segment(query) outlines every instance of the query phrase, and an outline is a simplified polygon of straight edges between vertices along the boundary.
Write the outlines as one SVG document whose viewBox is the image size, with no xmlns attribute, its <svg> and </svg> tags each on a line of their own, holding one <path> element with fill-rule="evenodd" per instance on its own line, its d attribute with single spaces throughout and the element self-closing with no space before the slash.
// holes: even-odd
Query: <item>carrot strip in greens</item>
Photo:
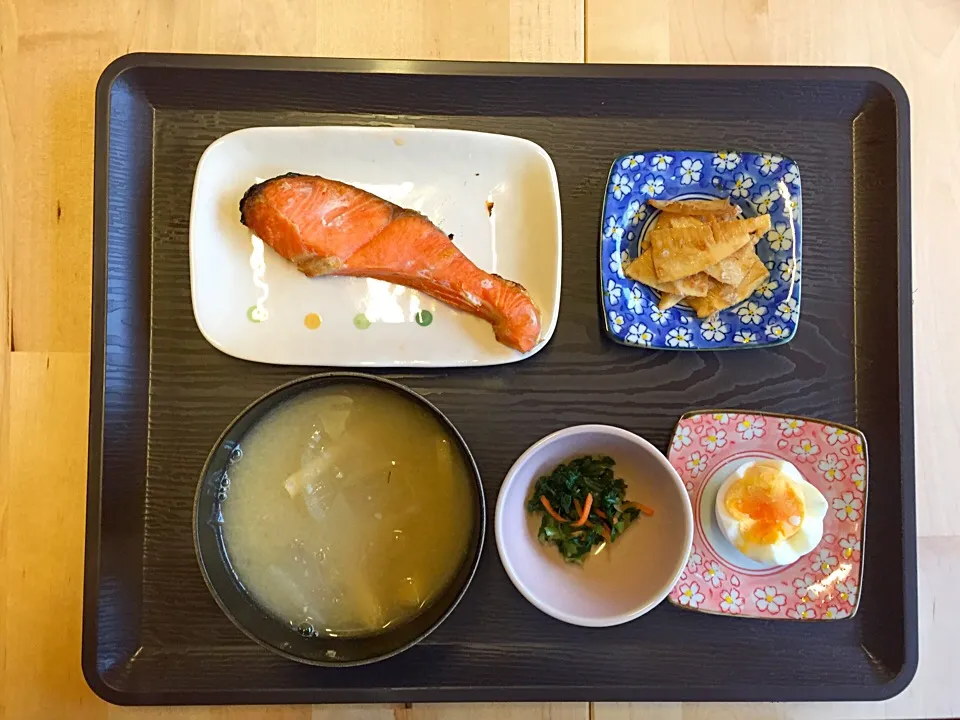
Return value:
<svg viewBox="0 0 960 720">
<path fill-rule="evenodd" d="M 562 523 L 569 522 L 557 513 L 553 508 L 546 496 L 541 496 L 540 499 L 541 503 L 545 509 L 551 516 L 557 520 Z"/>
<path fill-rule="evenodd" d="M 648 516 L 654 516 L 654 510 L 648 506 L 646 506 L 638 502 L 631 501 L 624 504 L 627 506 L 634 507 L 642 513 Z"/>
<path fill-rule="evenodd" d="M 586 523 L 593 503 L 593 497 L 592 493 L 588 493 L 588 494 L 579 518 L 572 526 L 575 527 L 581 527 Z"/>
</svg>

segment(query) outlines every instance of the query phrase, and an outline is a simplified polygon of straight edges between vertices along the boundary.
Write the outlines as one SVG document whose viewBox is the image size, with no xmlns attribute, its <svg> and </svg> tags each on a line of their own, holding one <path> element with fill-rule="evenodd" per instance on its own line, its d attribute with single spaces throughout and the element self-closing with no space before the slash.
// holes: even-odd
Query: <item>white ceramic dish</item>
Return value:
<svg viewBox="0 0 960 720">
<path fill-rule="evenodd" d="M 537 353 L 554 334 L 559 308 L 561 265 L 561 221 L 557 177 L 551 158 L 540 146 L 522 138 L 456 130 L 401 127 L 260 127 L 232 132 L 210 145 L 200 159 L 195 180 L 190 225 L 191 292 L 195 318 L 204 337 L 221 351 L 244 359 L 268 363 L 335 366 L 432 366 L 493 365 L 517 361 Z M 541 343 L 525 355 L 497 343 L 489 324 L 404 287 L 365 278 L 308 278 L 257 239 L 240 223 L 238 204 L 245 190 L 255 182 L 289 172 L 320 175 L 353 184 L 399 205 L 419 211 L 453 237 L 456 244 L 478 267 L 523 284 L 543 312 Z"/>
<path fill-rule="evenodd" d="M 693 537 L 693 515 L 689 497 L 676 471 L 655 447 L 640 437 L 623 429 L 603 425 L 582 425 L 561 430 L 538 441 L 518 459 L 506 476 L 498 498 L 495 522 L 496 542 L 501 561 L 513 584 L 532 604 L 552 617 L 575 625 L 598 627 L 618 625 L 641 616 L 661 602 L 674 587 L 687 561 Z M 565 461 L 584 455 L 609 455 L 616 461 L 615 473 L 627 483 L 627 497 L 654 508 L 654 516 L 639 518 L 618 540 L 596 556 L 588 557 L 582 566 L 566 563 L 555 547 L 541 545 L 537 538 L 540 516 L 526 512 L 526 502 L 537 479 Z"/>
</svg>

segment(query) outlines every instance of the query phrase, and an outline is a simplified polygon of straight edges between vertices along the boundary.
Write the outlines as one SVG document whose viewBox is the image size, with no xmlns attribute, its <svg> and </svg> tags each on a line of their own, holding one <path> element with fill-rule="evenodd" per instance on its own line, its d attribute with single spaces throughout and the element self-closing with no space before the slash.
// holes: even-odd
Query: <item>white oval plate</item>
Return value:
<svg viewBox="0 0 960 720">
<path fill-rule="evenodd" d="M 211 144 L 201 157 L 195 178 L 190 225 L 190 266 L 192 302 L 196 321 L 204 337 L 221 351 L 240 358 L 264 363 L 353 367 L 495 365 L 521 360 L 538 352 L 554 333 L 559 309 L 561 266 L 561 219 L 557 176 L 551 157 L 535 143 L 516 137 L 456 130 L 400 127 L 261 127 L 234 131 Z M 496 342 L 490 324 L 405 287 L 365 278 L 308 278 L 265 245 L 240 223 L 239 200 L 250 184 L 289 172 L 319 175 L 355 185 L 399 205 L 419 211 L 454 238 L 455 243 L 478 267 L 524 285 L 543 313 L 541 343 L 524 355 Z"/>
</svg>

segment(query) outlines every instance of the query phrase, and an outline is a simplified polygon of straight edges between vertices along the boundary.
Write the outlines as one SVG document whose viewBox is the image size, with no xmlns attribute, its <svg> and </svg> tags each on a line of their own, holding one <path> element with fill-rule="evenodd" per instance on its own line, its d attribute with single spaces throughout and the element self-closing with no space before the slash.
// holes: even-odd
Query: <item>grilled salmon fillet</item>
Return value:
<svg viewBox="0 0 960 720">
<path fill-rule="evenodd" d="M 530 351 L 540 339 L 541 313 L 523 286 L 480 269 L 461 253 L 446 234 L 419 213 L 396 205 L 354 186 L 321 177 L 290 173 L 251 186 L 240 201 L 241 222 L 307 276 L 333 275 L 370 277 L 416 289 L 447 304 L 490 322 L 498 342 L 522 352 Z"/>
</svg>

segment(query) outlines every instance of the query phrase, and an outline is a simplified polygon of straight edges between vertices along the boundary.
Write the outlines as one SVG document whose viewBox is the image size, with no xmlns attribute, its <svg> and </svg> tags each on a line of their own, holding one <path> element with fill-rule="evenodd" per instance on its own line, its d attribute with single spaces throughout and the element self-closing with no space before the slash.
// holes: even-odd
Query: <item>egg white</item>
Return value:
<svg viewBox="0 0 960 720">
<path fill-rule="evenodd" d="M 716 500 L 716 514 L 719 527 L 727 539 L 744 555 L 767 566 L 789 565 L 818 546 L 823 536 L 823 521 L 828 509 L 827 501 L 817 488 L 805 480 L 797 468 L 791 463 L 781 460 L 760 460 L 743 462 L 721 485 Z M 753 467 L 761 463 L 776 467 L 793 482 L 797 491 L 803 498 L 805 505 L 805 514 L 798 530 L 794 535 L 769 545 L 753 543 L 746 540 L 740 532 L 740 523 L 726 509 L 726 495 L 730 487 Z"/>
</svg>

